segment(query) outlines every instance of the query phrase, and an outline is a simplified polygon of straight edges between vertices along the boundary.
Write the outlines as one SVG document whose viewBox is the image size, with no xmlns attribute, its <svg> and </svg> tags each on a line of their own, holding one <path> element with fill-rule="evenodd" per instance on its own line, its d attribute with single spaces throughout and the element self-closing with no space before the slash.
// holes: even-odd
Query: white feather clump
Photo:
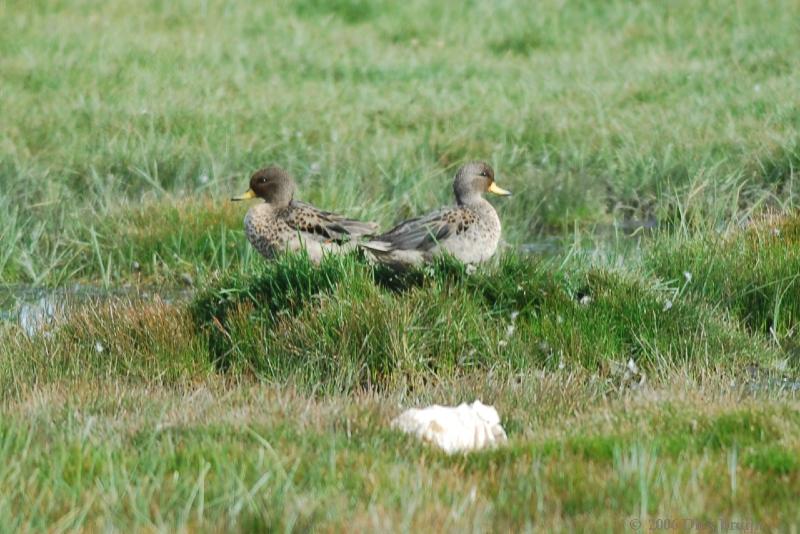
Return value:
<svg viewBox="0 0 800 534">
<path fill-rule="evenodd" d="M 507 436 L 501 425 L 498 413 L 494 407 L 485 405 L 478 400 L 470 404 L 463 403 L 456 407 L 450 407 L 435 405 L 421 409 L 410 409 L 402 413 L 391 422 L 392 427 L 416 436 L 424 441 L 430 442 L 442 449 L 448 454 L 481 449 L 496 446 L 507 441 Z"/>
</svg>

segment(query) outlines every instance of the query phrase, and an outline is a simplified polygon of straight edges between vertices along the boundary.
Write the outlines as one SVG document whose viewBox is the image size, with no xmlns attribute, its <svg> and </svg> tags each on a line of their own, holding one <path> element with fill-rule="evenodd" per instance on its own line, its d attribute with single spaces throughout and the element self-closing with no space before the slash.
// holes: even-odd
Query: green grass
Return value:
<svg viewBox="0 0 800 534">
<path fill-rule="evenodd" d="M 666 303 L 672 295 L 668 288 L 654 288 L 631 276 L 597 269 L 554 271 L 554 264 L 508 255 L 496 265 L 468 275 L 462 266 L 446 261 L 396 279 L 382 278 L 386 273 L 352 257 L 332 258 L 317 269 L 302 257 L 290 257 L 270 264 L 253 277 L 232 276 L 198 297 L 194 305 L 194 319 L 207 334 L 214 360 L 227 369 L 233 361 L 269 381 L 291 380 L 317 388 L 335 388 L 347 391 L 366 385 L 379 386 L 429 375 L 439 376 L 486 370 L 526 371 L 532 367 L 552 370 L 564 365 L 605 372 L 611 363 L 633 360 L 650 370 L 662 372 L 687 365 L 734 367 L 779 359 L 780 354 L 762 339 L 747 336 L 741 326 L 714 313 L 710 307 L 694 299 L 678 299 L 667 310 Z"/>
<path fill-rule="evenodd" d="M 226 199 L 243 188 L 249 171 L 274 161 L 297 175 L 302 198 L 385 224 L 451 200 L 449 183 L 455 167 L 467 159 L 484 158 L 496 166 L 500 182 L 516 193 L 513 200 L 499 203 L 507 241 L 521 243 L 575 226 L 654 217 L 667 224 L 684 215 L 695 221 L 726 221 L 763 203 L 796 206 L 798 153 L 797 79 L 791 67 L 798 59 L 797 6 L 790 2 L 714 2 L 701 8 L 689 2 L 654 5 L 608 2 L 543 3 L 534 11 L 512 2 L 489 6 L 309 1 L 244 8 L 210 1 L 201 8 L 190 2 L 96 5 L 75 0 L 44 7 L 18 1 L 5 5 L 0 30 L 4 127 L 0 136 L 1 237 L 0 280 L 56 284 L 73 278 L 129 280 L 132 261 L 148 267 L 156 255 L 171 268 L 223 270 L 241 264 L 245 248 L 235 220 L 242 210 L 225 206 Z M 143 210 L 160 211 L 188 201 L 224 215 L 228 232 L 213 224 L 181 226 L 182 239 L 156 231 L 158 242 L 126 236 L 125 224 L 152 230 L 138 218 Z M 225 261 L 212 251 L 236 243 Z M 157 279 L 165 273 L 149 268 L 144 273 Z"/>
<path fill-rule="evenodd" d="M 386 429 L 398 395 L 360 395 L 315 401 L 282 389 L 209 383 L 158 392 L 117 383 L 42 390 L 37 396 L 11 405 L 17 415 L 4 419 L 0 429 L 3 492 L 0 498 L 0 516 L 9 528 L 65 528 L 208 529 L 377 528 L 430 530 L 433 525 L 450 530 L 470 527 L 495 530 L 524 528 L 618 530 L 632 517 L 643 515 L 706 520 L 740 517 L 756 522 L 765 530 L 798 521 L 794 500 L 800 479 L 796 458 L 800 428 L 795 402 L 784 399 L 742 399 L 719 383 L 692 386 L 688 396 L 679 378 L 655 398 L 625 394 L 614 399 L 573 377 L 564 390 L 564 375 L 553 375 L 516 384 L 484 378 L 471 386 L 498 404 L 514 433 L 505 449 L 475 455 L 447 457 Z M 444 380 L 435 398 L 457 399 L 459 385 Z M 557 391 L 571 394 L 570 400 L 553 394 Z"/>
<path fill-rule="evenodd" d="M 796 216 L 788 219 L 770 217 L 757 221 L 743 231 L 730 231 L 725 235 L 713 234 L 690 239 L 680 236 L 663 239 L 650 248 L 646 264 L 663 278 L 681 283 L 681 292 L 701 296 L 704 300 L 733 314 L 750 330 L 771 338 L 785 349 L 794 365 L 800 364 L 800 219 Z"/>
<path fill-rule="evenodd" d="M 73 302 L 39 333 L 30 337 L 19 324 L 0 321 L 0 524 L 4 530 L 257 531 L 267 530 L 494 531 L 630 531 L 632 518 L 654 531 L 653 520 L 752 521 L 763 531 L 798 528 L 800 425 L 797 384 L 800 373 L 800 217 L 798 210 L 800 10 L 795 2 L 543 2 L 388 2 L 299 0 L 253 5 L 207 2 L 10 1 L 0 7 L 0 283 L 20 287 L 100 287 L 111 291 Z M 241 230 L 245 207 L 227 200 L 244 189 L 250 171 L 273 162 L 296 175 L 301 200 L 387 225 L 450 201 L 454 169 L 471 158 L 488 160 L 514 197 L 494 201 L 503 223 L 504 245 L 495 260 L 473 272 L 449 258 L 402 275 L 368 264 L 358 253 L 313 265 L 294 255 L 267 264 L 248 245 Z M 469 402 L 477 398 L 498 408 L 510 442 L 498 450 L 449 457 L 389 429 L 402 407 Z M 521 255 L 522 244 L 547 247 L 547 254 Z M 189 300 L 170 298 L 183 286 L 193 286 Z"/>
</svg>

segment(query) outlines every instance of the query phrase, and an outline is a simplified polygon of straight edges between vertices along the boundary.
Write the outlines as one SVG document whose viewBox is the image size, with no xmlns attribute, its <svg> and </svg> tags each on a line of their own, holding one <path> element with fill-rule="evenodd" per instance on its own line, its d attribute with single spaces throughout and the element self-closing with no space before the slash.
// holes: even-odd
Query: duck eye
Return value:
<svg viewBox="0 0 800 534">
<path fill-rule="evenodd" d="M 267 180 L 266 177 L 260 177 L 258 181 L 259 183 L 264 184 L 268 181 Z"/>
<path fill-rule="evenodd" d="M 487 171 L 481 171 L 480 176 L 484 177 L 488 177 L 488 175 Z"/>
</svg>

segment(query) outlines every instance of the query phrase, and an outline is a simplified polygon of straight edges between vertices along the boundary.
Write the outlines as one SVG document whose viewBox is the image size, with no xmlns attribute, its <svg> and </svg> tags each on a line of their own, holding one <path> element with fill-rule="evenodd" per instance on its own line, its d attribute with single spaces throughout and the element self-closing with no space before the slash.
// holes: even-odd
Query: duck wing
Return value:
<svg viewBox="0 0 800 534">
<path fill-rule="evenodd" d="M 424 251 L 429 250 L 442 240 L 456 233 L 459 228 L 459 221 L 463 219 L 460 208 L 443 208 L 429 214 L 404 221 L 390 230 L 363 244 L 367 248 L 379 251 L 388 252 L 394 250 L 415 250 Z"/>
<path fill-rule="evenodd" d="M 281 215 L 284 221 L 293 229 L 317 236 L 323 240 L 340 241 L 350 240 L 355 237 L 370 236 L 376 234 L 378 227 L 375 222 L 367 222 L 351 219 L 339 214 L 321 210 L 310 204 L 298 201 L 292 201 L 289 206 Z"/>
</svg>

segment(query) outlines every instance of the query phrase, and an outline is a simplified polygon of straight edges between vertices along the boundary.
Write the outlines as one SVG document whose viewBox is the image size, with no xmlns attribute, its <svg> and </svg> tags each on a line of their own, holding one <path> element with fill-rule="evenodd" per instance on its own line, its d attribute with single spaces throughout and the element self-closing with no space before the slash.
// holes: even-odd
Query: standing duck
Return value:
<svg viewBox="0 0 800 534">
<path fill-rule="evenodd" d="M 486 261 L 495 253 L 501 233 L 501 224 L 495 209 L 482 195 L 487 192 L 507 196 L 512 193 L 497 186 L 494 180 L 494 170 L 485 162 L 472 162 L 461 167 L 456 174 L 453 184 L 456 206 L 439 209 L 429 214 L 404 221 L 389 231 L 359 245 L 378 261 L 396 267 L 403 268 L 431 261 L 437 254 L 448 253 L 465 263 L 472 264 Z"/>
<path fill-rule="evenodd" d="M 319 263 L 325 254 L 345 252 L 354 248 L 354 239 L 375 234 L 377 227 L 375 223 L 349 219 L 341 215 L 321 210 L 309 204 L 293 199 L 296 188 L 295 182 L 287 172 L 278 166 L 269 166 L 255 172 L 250 179 L 250 188 L 243 194 L 231 199 L 237 201 L 259 198 L 265 201 L 250 207 L 244 219 L 245 233 L 250 243 L 266 258 L 272 258 L 279 252 L 305 250 L 312 262 Z"/>
</svg>

